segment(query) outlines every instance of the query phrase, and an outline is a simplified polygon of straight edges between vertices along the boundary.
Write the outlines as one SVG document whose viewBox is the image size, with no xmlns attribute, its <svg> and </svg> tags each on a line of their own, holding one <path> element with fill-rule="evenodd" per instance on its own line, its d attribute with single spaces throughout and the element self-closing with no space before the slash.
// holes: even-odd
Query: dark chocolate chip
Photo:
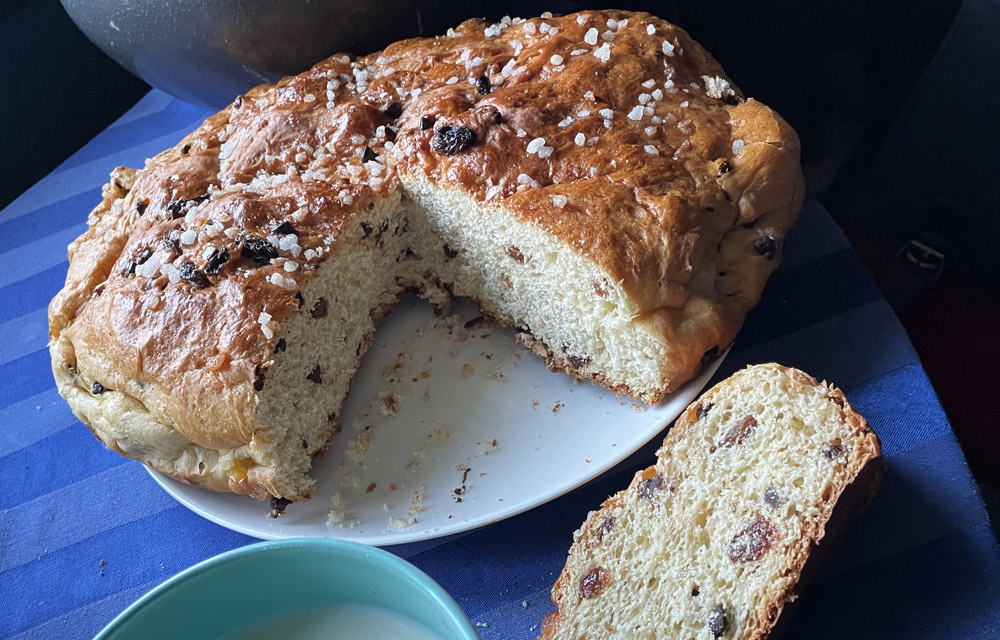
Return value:
<svg viewBox="0 0 1000 640">
<path fill-rule="evenodd" d="M 823 456 L 831 460 L 835 460 L 841 458 L 845 451 L 843 446 L 835 444 L 826 445 L 822 451 Z"/>
<path fill-rule="evenodd" d="M 397 130 L 392 127 L 387 126 L 384 128 L 385 136 L 386 140 L 390 142 L 395 142 L 397 135 Z"/>
<path fill-rule="evenodd" d="M 776 245 L 772 236 L 761 236 L 754 242 L 754 250 L 760 255 L 765 256 L 770 259 L 775 257 L 776 253 Z"/>
<path fill-rule="evenodd" d="M 205 264 L 204 272 L 209 275 L 217 275 L 222 265 L 230 260 L 230 256 L 228 250 L 224 247 L 218 247 L 211 253 Z"/>
<path fill-rule="evenodd" d="M 322 383 L 322 374 L 320 365 L 317 364 L 307 376 L 307 379 L 313 382 L 318 384 Z"/>
<path fill-rule="evenodd" d="M 466 127 L 451 125 L 445 125 L 436 130 L 432 143 L 433 149 L 446 155 L 455 155 L 474 145 L 477 139 L 476 132 Z"/>
<path fill-rule="evenodd" d="M 714 403 L 703 403 L 699 405 L 697 412 L 697 418 L 700 420 L 707 416 L 714 406 Z"/>
<path fill-rule="evenodd" d="M 194 286 L 200 288 L 210 286 L 211 283 L 204 272 L 198 270 L 193 262 L 187 261 L 180 265 L 180 277 Z"/>
<path fill-rule="evenodd" d="M 732 168 L 732 167 L 729 161 L 723 161 L 718 168 L 718 174 L 723 175 L 729 172 Z"/>
<path fill-rule="evenodd" d="M 172 220 L 184 216 L 184 211 L 188 201 L 183 199 L 179 199 L 168 203 L 167 210 Z"/>
<path fill-rule="evenodd" d="M 703 368 L 712 362 L 718 357 L 719 353 L 719 348 L 717 344 L 711 348 L 704 353 L 701 362 L 702 369 Z"/>
<path fill-rule="evenodd" d="M 176 219 L 184 216 L 189 205 L 197 205 L 209 199 L 210 195 L 206 193 L 194 198 L 188 199 L 178 199 L 169 203 L 167 207 L 167 211 L 170 215 L 171 219 Z"/>
<path fill-rule="evenodd" d="M 766 490 L 763 496 L 764 502 L 774 509 L 780 506 L 781 501 L 779 492 L 773 487 Z"/>
<path fill-rule="evenodd" d="M 280 353 L 285 351 L 287 344 L 285 338 L 280 338 L 277 342 L 275 346 L 274 353 Z"/>
<path fill-rule="evenodd" d="M 191 146 L 188 144 L 186 144 L 182 147 L 181 152 L 182 154 L 186 154 L 190 152 Z"/>
<path fill-rule="evenodd" d="M 254 378 L 253 387 L 255 391 L 262 391 L 265 383 L 266 368 L 262 365 L 256 365 L 254 371 Z"/>
<path fill-rule="evenodd" d="M 431 129 L 434 125 L 436 121 L 435 117 L 429 116 L 422 116 L 420 120 L 419 131 L 425 131 Z"/>
<path fill-rule="evenodd" d="M 173 239 L 169 237 L 163 237 L 163 245 L 168 249 L 175 255 L 178 255 L 182 253 L 178 239 Z"/>
<path fill-rule="evenodd" d="M 725 609 L 722 605 L 718 605 L 709 613 L 708 625 L 710 631 L 715 638 L 721 637 L 728 628 L 728 620 Z"/>
<path fill-rule="evenodd" d="M 362 157 L 362 163 L 375 161 L 378 157 L 378 154 L 373 151 L 369 146 L 366 146 L 363 152 Z"/>
<path fill-rule="evenodd" d="M 664 484 L 663 477 L 659 474 L 655 474 L 653 477 L 642 480 L 639 484 L 638 491 L 643 498 L 652 499 L 655 492 L 663 488 Z"/>
<path fill-rule="evenodd" d="M 92 395 L 99 395 L 103 393 L 107 390 L 100 382 L 95 381 L 92 386 Z"/>
<path fill-rule="evenodd" d="M 403 109 L 401 103 L 397 102 L 392 102 L 383 112 L 386 116 L 393 120 L 397 119 L 402 115 Z"/>
<path fill-rule="evenodd" d="M 594 534 L 598 543 L 602 542 L 604 537 L 613 530 L 616 523 L 616 518 L 613 516 L 607 516 L 602 522 L 596 530 Z"/>
<path fill-rule="evenodd" d="M 448 258 L 456 258 L 459 252 L 446 243 L 443 246 L 443 250 L 445 254 Z"/>
<path fill-rule="evenodd" d="M 138 202 L 134 205 L 138 216 L 142 216 L 145 212 L 148 206 L 148 202 Z"/>
<path fill-rule="evenodd" d="M 284 221 L 279 224 L 273 228 L 272 233 L 278 235 L 286 235 L 295 233 L 294 229 L 289 221 Z"/>
<path fill-rule="evenodd" d="M 317 319 L 325 317 L 328 311 L 328 305 L 327 301 L 324 297 L 320 297 L 315 304 L 310 313 L 312 318 Z"/>
<path fill-rule="evenodd" d="M 288 499 L 284 498 L 271 497 L 270 502 L 270 512 L 269 514 L 271 518 L 277 518 L 283 516 L 286 508 L 292 501 Z"/>
<path fill-rule="evenodd" d="M 491 91 L 492 87 L 489 78 L 485 75 L 481 75 L 476 82 L 476 88 L 479 94 L 484 95 L 488 95 Z"/>
<path fill-rule="evenodd" d="M 578 370 L 587 365 L 591 360 L 589 357 L 584 357 L 573 355 L 568 356 L 568 360 L 572 367 Z"/>
<path fill-rule="evenodd" d="M 277 258 L 279 254 L 277 248 L 265 239 L 254 236 L 249 236 L 242 239 L 241 255 L 254 261 L 261 264 L 269 264 L 271 260 Z"/>
</svg>

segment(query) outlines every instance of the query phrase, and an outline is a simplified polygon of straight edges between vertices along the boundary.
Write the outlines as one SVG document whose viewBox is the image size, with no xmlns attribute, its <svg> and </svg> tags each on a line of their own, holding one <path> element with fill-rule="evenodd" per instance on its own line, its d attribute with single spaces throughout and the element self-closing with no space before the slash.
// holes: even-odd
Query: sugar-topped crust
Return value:
<svg viewBox="0 0 1000 640">
<path fill-rule="evenodd" d="M 563 17 L 463 23 L 443 37 L 407 40 L 360 59 L 339 53 L 297 76 L 251 90 L 139 171 L 116 169 L 83 235 L 71 244 L 68 280 L 49 308 L 55 380 L 75 411 L 110 447 L 190 483 L 264 497 L 306 498 L 312 489 L 281 487 L 273 469 L 257 464 L 234 476 L 233 462 L 268 444 L 255 420 L 261 368 L 268 365 L 283 325 L 299 307 L 297 296 L 345 233 L 358 233 L 357 215 L 422 183 L 457 191 L 566 242 L 609 274 L 636 301 L 636 321 L 648 323 L 671 343 L 671 368 L 661 389 L 635 394 L 652 403 L 698 373 L 704 361 L 728 347 L 780 258 L 784 235 L 801 207 L 803 189 L 797 136 L 781 117 L 755 100 L 745 100 L 714 59 L 681 29 L 645 13 L 590 11 Z M 549 357 L 548 366 L 577 373 L 569 363 Z"/>
</svg>

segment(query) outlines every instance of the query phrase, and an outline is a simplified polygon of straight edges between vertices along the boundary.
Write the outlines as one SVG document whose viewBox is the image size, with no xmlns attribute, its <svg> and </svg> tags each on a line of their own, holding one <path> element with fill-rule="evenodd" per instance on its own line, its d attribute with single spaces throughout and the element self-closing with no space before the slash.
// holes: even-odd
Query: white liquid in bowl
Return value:
<svg viewBox="0 0 1000 640">
<path fill-rule="evenodd" d="M 421 624 L 401 614 L 377 607 L 362 605 L 339 605 L 327 607 L 301 609 L 285 613 L 248 626 L 226 636 L 223 640 L 430 640 L 443 640 L 440 636 Z"/>
</svg>

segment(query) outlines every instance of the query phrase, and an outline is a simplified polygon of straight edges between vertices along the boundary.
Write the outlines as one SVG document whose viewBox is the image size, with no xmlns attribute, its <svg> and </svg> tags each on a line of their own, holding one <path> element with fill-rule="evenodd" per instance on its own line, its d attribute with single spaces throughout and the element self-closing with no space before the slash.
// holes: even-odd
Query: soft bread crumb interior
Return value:
<svg viewBox="0 0 1000 640">
<path fill-rule="evenodd" d="M 411 184 L 404 205 L 413 220 L 413 244 L 441 280 L 452 285 L 455 293 L 475 299 L 486 312 L 503 322 L 524 328 L 536 339 L 546 344 L 556 357 L 566 361 L 579 376 L 601 373 L 613 387 L 626 387 L 638 395 L 654 392 L 664 386 L 663 364 L 666 353 L 665 338 L 637 320 L 638 306 L 609 275 L 574 249 L 531 224 L 519 221 L 456 190 L 443 189 L 419 180 Z M 454 257 L 444 252 L 445 243 Z"/>
<path fill-rule="evenodd" d="M 681 438 L 659 451 L 656 465 L 637 476 L 632 485 L 588 520 L 573 546 L 561 586 L 555 591 L 559 607 L 558 638 L 742 638 L 745 632 L 766 622 L 766 604 L 793 587 L 799 575 L 787 569 L 797 555 L 808 553 L 808 537 L 822 537 L 817 528 L 849 479 L 848 465 L 870 447 L 864 433 L 843 419 L 842 407 L 826 396 L 826 386 L 805 386 L 777 368 L 757 367 L 737 376 L 734 383 L 700 402 L 702 417 L 688 427 Z M 598 568 L 604 572 L 603 588 L 597 596 L 584 597 L 583 581 L 595 582 Z M 725 631 L 712 630 L 711 619 L 725 612 Z M 749 415 L 757 424 L 739 432 Z"/>
<path fill-rule="evenodd" d="M 353 377 L 371 340 L 377 320 L 396 303 L 402 288 L 397 282 L 397 264 L 404 252 L 402 217 L 398 215 L 397 198 L 359 216 L 358 221 L 345 227 L 331 249 L 331 256 L 319 269 L 317 275 L 300 291 L 301 303 L 297 313 L 284 324 L 272 363 L 263 373 L 263 390 L 259 397 L 253 453 L 259 463 L 280 469 L 284 475 L 282 482 L 296 489 L 291 495 L 300 495 L 312 487 L 308 473 L 312 457 L 322 453 L 339 427 L 339 414 Z"/>
<path fill-rule="evenodd" d="M 663 337 L 635 320 L 636 304 L 604 272 L 563 243 L 508 215 L 500 215 L 458 192 L 428 188 L 385 203 L 346 226 L 314 279 L 300 292 L 303 301 L 298 313 L 281 328 L 282 348 L 263 372 L 263 390 L 259 397 L 255 442 L 250 447 L 255 462 L 281 470 L 280 484 L 294 497 L 312 491 L 307 474 L 313 456 L 323 451 L 336 430 L 340 408 L 381 315 L 394 305 L 403 290 L 439 291 L 442 286 L 476 301 L 490 317 L 530 332 L 582 378 L 597 372 L 613 385 L 645 392 L 662 386 Z M 325 308 L 322 317 L 314 317 L 317 304 Z"/>
</svg>

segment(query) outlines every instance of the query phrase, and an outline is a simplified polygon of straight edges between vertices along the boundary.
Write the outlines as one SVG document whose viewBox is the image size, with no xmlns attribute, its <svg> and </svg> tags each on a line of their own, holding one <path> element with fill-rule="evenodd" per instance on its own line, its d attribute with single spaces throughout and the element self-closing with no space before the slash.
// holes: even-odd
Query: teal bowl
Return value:
<svg viewBox="0 0 1000 640">
<path fill-rule="evenodd" d="M 389 552 L 357 543 L 330 539 L 293 539 L 254 544 L 213 557 L 182 572 L 150 591 L 118 616 L 97 636 L 95 640 L 156 639 L 215 640 L 233 638 L 266 637 L 269 629 L 281 629 L 281 640 L 317 637 L 378 637 L 377 630 L 387 637 L 439 638 L 443 640 L 479 640 L 471 623 L 451 597 L 425 573 Z M 397 634 L 403 622 L 415 633 Z M 361 635 L 347 631 L 351 628 L 361 631 Z"/>
</svg>

